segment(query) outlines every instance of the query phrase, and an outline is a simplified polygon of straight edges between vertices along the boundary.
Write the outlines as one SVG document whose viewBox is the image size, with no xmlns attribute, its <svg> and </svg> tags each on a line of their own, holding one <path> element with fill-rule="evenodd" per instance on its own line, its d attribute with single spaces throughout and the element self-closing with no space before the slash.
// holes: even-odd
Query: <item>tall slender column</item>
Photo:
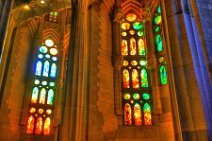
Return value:
<svg viewBox="0 0 212 141">
<path fill-rule="evenodd" d="M 87 109 L 88 77 L 88 52 L 87 39 L 88 41 L 87 34 L 87 10 L 88 0 L 72 0 L 72 16 L 70 42 L 68 60 L 69 58 L 67 69 L 66 89 L 66 102 L 64 110 L 65 115 L 63 119 L 62 132 L 61 138 L 65 141 L 73 140 L 77 140 L 81 141 L 86 140 L 87 122 L 87 112 L 86 114 Z"/>
<path fill-rule="evenodd" d="M 187 140 L 191 141 L 198 140 L 198 121 L 204 127 L 204 116 L 203 110 L 201 104 L 199 93 L 200 94 L 198 85 L 195 73 L 194 68 L 191 51 L 190 49 L 192 45 L 189 41 L 189 29 L 187 26 L 188 22 L 185 20 L 185 16 L 188 13 L 182 9 L 181 1 L 173 0 L 172 3 L 173 9 L 168 9 L 173 11 L 174 14 L 167 13 L 167 19 L 169 30 L 170 44 L 170 48 L 171 56 L 173 64 L 172 69 L 174 73 L 174 78 L 175 88 L 177 100 L 180 118 L 180 123 L 182 134 L 183 140 Z M 205 140 L 205 135 L 203 132 L 202 136 L 203 140 Z M 166 9 L 169 6 L 167 5 Z"/>
<path fill-rule="evenodd" d="M 13 1 L 14 0 L 8 0 L 4 1 L 5 0 L 1 1 L 1 5 L 0 6 L 1 6 L 0 9 L 1 7 L 0 14 L 0 55 L 2 54 L 3 46 L 4 39 L 7 27 L 8 20 L 11 7 L 12 7 Z"/>
</svg>

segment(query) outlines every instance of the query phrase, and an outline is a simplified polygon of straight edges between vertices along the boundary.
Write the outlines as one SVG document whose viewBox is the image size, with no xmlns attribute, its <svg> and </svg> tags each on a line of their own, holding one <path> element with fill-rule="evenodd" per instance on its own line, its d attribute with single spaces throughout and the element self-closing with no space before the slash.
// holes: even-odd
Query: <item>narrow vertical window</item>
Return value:
<svg viewBox="0 0 212 141">
<path fill-rule="evenodd" d="M 167 84 L 168 80 L 167 77 L 167 73 L 165 65 L 166 64 L 165 57 L 166 59 L 165 47 L 163 41 L 163 37 L 164 33 L 163 35 L 162 19 L 161 10 L 161 6 L 159 5 L 155 11 L 155 12 L 153 16 L 153 27 L 155 43 L 156 51 L 159 63 L 159 67 L 158 71 L 159 69 L 160 84 L 163 85 Z"/>
<path fill-rule="evenodd" d="M 151 88 L 149 87 L 148 72 L 146 56 L 147 50 L 146 52 L 145 24 L 139 17 L 139 16 L 132 12 L 126 14 L 125 18 L 121 24 L 121 52 L 123 56 L 123 63 L 121 71 L 122 77 L 122 85 L 123 115 L 123 119 L 124 125 L 130 126 L 135 125 L 135 126 L 150 125 L 144 121 L 148 118 L 146 117 L 151 118 L 151 111 L 143 110 L 143 101 L 150 103 L 150 98 Z M 143 96 L 144 92 L 148 92 L 148 98 Z"/>
<path fill-rule="evenodd" d="M 167 84 L 167 80 L 166 67 L 163 65 L 161 65 L 160 68 L 160 82 L 162 85 Z"/>
<path fill-rule="evenodd" d="M 124 110 L 124 115 L 125 125 L 132 125 L 132 117 L 131 113 L 132 115 L 131 110 L 131 106 L 127 103 L 126 105 L 125 103 Z"/>
<path fill-rule="evenodd" d="M 144 124 L 147 125 L 152 125 L 152 121 L 151 112 L 151 108 L 149 104 L 147 103 L 145 103 L 143 108 L 144 114 Z"/>
<path fill-rule="evenodd" d="M 58 60 L 58 51 L 57 47 L 52 39 L 46 39 L 42 45 L 37 49 L 37 56 L 35 62 L 34 60 L 35 71 L 34 78 L 35 78 L 32 85 L 32 89 L 30 94 L 31 98 L 29 105 L 28 111 L 28 115 L 26 123 L 26 134 L 45 135 L 50 135 L 52 124 L 53 113 L 52 111 L 54 107 L 54 100 L 56 93 L 56 79 L 58 70 L 57 66 Z"/>
</svg>

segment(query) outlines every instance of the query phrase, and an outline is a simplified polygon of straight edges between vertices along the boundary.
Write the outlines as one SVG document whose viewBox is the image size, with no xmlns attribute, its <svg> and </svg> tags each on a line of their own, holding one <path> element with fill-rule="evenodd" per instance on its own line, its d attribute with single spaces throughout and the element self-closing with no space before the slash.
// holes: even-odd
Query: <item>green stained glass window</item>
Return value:
<svg viewBox="0 0 212 141">
<path fill-rule="evenodd" d="M 154 24 L 160 24 L 162 20 L 160 15 L 159 15 L 157 16 L 156 16 L 154 20 Z"/>
<path fill-rule="evenodd" d="M 166 67 L 163 65 L 161 65 L 160 68 L 160 82 L 162 85 L 167 84 L 167 78 Z"/>
<path fill-rule="evenodd" d="M 142 94 L 143 99 L 145 100 L 149 100 L 150 99 L 150 95 L 146 93 Z"/>
<path fill-rule="evenodd" d="M 54 92 L 51 88 L 48 92 L 47 104 L 48 104 L 52 105 L 53 103 L 54 96 Z"/>
<path fill-rule="evenodd" d="M 159 32 L 160 30 L 160 26 L 156 26 L 154 29 L 154 32 Z"/>
<path fill-rule="evenodd" d="M 155 40 L 157 48 L 158 53 L 159 52 L 163 50 L 163 47 L 162 38 L 160 34 L 157 34 Z"/>
<path fill-rule="evenodd" d="M 140 98 L 140 97 L 139 93 L 135 93 L 134 92 L 133 97 L 135 100 L 139 100 Z"/>
<path fill-rule="evenodd" d="M 162 7 L 158 6 L 157 11 L 160 15 L 161 13 L 161 8 Z"/>
<path fill-rule="evenodd" d="M 144 26 L 143 24 L 139 22 L 135 22 L 133 25 L 133 27 L 135 30 L 139 30 L 145 27 Z"/>
<path fill-rule="evenodd" d="M 141 87 L 148 87 L 148 78 L 146 69 L 142 69 L 141 72 Z"/>
<path fill-rule="evenodd" d="M 147 125 L 152 125 L 152 121 L 151 112 L 151 108 L 149 104 L 147 103 L 145 103 L 143 108 L 144 116 L 144 124 Z"/>
<path fill-rule="evenodd" d="M 144 36 L 144 32 L 143 31 L 139 31 L 138 30 L 137 35 L 141 37 Z"/>
</svg>

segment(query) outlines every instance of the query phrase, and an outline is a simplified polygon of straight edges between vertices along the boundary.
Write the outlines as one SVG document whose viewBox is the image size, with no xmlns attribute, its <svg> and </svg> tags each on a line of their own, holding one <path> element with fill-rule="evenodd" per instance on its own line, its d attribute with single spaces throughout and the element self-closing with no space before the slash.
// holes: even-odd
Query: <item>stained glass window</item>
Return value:
<svg viewBox="0 0 212 141">
<path fill-rule="evenodd" d="M 58 16 L 58 12 L 51 12 L 47 15 L 46 16 L 46 20 L 52 22 L 57 23 Z"/>
<path fill-rule="evenodd" d="M 147 53 L 146 47 L 145 28 L 145 24 L 140 20 L 139 16 L 132 12 L 127 14 L 126 15 L 125 19 L 121 25 L 121 52 L 123 56 L 123 63 L 121 71 L 122 77 L 122 87 L 123 109 L 123 119 L 124 125 L 132 126 L 133 125 L 137 126 L 146 125 L 150 125 L 145 123 L 145 113 L 149 118 L 151 115 L 151 110 L 147 112 L 143 107 L 144 102 L 150 103 L 151 99 L 151 89 L 149 86 L 147 63 L 146 55 Z"/>
<path fill-rule="evenodd" d="M 145 103 L 143 108 L 144 114 L 144 124 L 147 125 L 152 125 L 152 121 L 151 112 L 151 108 L 149 104 L 147 103 Z"/>
<path fill-rule="evenodd" d="M 167 74 L 166 67 L 163 65 L 166 64 L 165 57 L 164 58 L 165 51 L 163 41 L 163 34 L 162 19 L 161 10 L 161 6 L 158 6 L 156 10 L 155 11 L 153 18 L 153 29 L 154 33 L 155 45 L 157 53 L 157 58 L 159 62 L 159 70 L 160 84 L 163 85 L 167 84 L 168 79 L 167 78 Z"/>
<path fill-rule="evenodd" d="M 53 114 L 54 99 L 56 92 L 56 83 L 55 83 L 57 75 L 58 67 L 57 69 L 58 55 L 58 51 L 57 47 L 52 39 L 49 38 L 44 41 L 44 43 L 38 48 L 37 52 L 37 56 L 34 62 L 35 66 L 34 73 L 35 80 L 33 81 L 31 93 L 30 94 L 31 98 L 29 106 L 26 128 L 26 133 L 28 134 L 45 135 L 49 135 L 51 131 L 51 127 Z"/>
<path fill-rule="evenodd" d="M 161 65 L 160 68 L 160 82 L 163 86 L 163 84 L 167 84 L 167 78 L 166 67 L 163 65 Z"/>
<path fill-rule="evenodd" d="M 155 43 L 157 52 L 159 52 L 163 51 L 163 47 L 162 34 L 161 25 L 162 27 L 162 22 L 161 11 L 160 6 L 159 6 L 156 11 L 154 15 L 153 22 L 153 30 L 155 33 L 155 37 L 154 35 L 155 39 Z"/>
</svg>

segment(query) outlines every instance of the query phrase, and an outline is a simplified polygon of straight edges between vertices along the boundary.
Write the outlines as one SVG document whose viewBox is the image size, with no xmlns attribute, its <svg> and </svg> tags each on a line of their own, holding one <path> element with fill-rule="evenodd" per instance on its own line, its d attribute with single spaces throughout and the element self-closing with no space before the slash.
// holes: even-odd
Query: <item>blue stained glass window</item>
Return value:
<svg viewBox="0 0 212 141">
<path fill-rule="evenodd" d="M 56 76 L 57 67 L 55 63 L 54 62 L 51 66 L 51 68 L 50 77 L 55 78 Z"/>
<path fill-rule="evenodd" d="M 38 61 L 36 65 L 35 74 L 36 75 L 40 76 L 42 71 L 42 62 L 40 61 Z"/>
<path fill-rule="evenodd" d="M 47 61 L 45 61 L 44 66 L 43 72 L 43 76 L 48 77 L 49 71 L 49 62 Z"/>
<path fill-rule="evenodd" d="M 48 92 L 47 104 L 53 105 L 51 104 L 53 104 L 54 92 L 51 88 Z"/>
</svg>

